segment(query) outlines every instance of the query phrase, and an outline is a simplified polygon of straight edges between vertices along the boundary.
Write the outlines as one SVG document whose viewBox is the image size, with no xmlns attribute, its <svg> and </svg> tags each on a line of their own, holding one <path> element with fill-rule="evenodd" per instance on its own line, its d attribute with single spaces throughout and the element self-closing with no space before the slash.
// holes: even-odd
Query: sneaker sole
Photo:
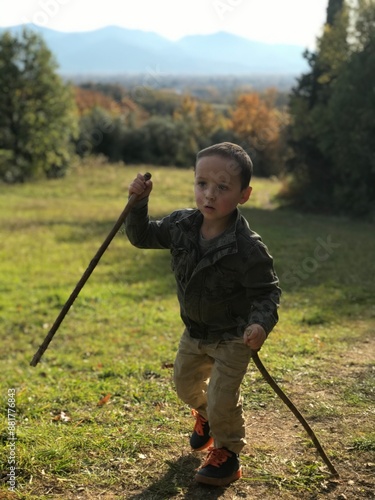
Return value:
<svg viewBox="0 0 375 500">
<path fill-rule="evenodd" d="M 195 480 L 200 483 L 209 485 L 218 486 L 225 486 L 241 478 L 242 476 L 242 472 L 240 468 L 239 470 L 234 473 L 230 476 L 223 478 L 216 478 L 203 475 L 198 473 L 195 477 Z"/>
<path fill-rule="evenodd" d="M 205 450 L 213 444 L 214 440 L 212 437 L 204 444 L 204 445 L 198 448 L 192 448 L 193 451 L 203 451 Z"/>
</svg>

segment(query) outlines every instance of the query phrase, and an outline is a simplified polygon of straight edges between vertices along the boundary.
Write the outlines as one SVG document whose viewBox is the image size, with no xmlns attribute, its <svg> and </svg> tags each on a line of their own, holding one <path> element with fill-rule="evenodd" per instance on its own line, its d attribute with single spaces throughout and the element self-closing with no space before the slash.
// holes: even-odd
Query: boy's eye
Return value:
<svg viewBox="0 0 375 500">
<path fill-rule="evenodd" d="M 198 180 L 197 185 L 201 187 L 205 186 L 206 183 L 203 181 L 199 181 Z"/>
<path fill-rule="evenodd" d="M 224 191 L 228 190 L 228 186 L 221 184 L 219 185 L 218 186 L 219 190 Z"/>
</svg>

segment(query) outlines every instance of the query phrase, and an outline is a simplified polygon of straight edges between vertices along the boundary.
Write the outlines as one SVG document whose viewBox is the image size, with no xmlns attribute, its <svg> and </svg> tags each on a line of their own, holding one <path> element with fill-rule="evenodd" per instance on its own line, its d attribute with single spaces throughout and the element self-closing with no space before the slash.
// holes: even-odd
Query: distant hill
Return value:
<svg viewBox="0 0 375 500">
<path fill-rule="evenodd" d="M 99 75 L 149 73 L 188 75 L 229 75 L 282 74 L 297 75 L 307 70 L 307 64 L 303 56 L 304 46 L 269 44 L 253 41 L 225 32 L 220 32 L 210 35 L 187 36 L 175 42 L 166 39 L 154 33 L 111 26 L 93 31 L 68 33 L 55 31 L 30 24 L 25 26 L 41 34 L 58 62 L 60 73 L 69 75 L 92 74 Z M 0 33 L 8 29 L 14 34 L 20 32 L 24 26 L 16 26 L 8 28 L 0 28 Z"/>
</svg>

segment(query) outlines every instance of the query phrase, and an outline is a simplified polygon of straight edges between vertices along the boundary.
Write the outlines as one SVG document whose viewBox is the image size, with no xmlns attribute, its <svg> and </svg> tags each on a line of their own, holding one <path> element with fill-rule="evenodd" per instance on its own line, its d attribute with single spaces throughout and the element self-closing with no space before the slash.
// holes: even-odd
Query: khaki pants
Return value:
<svg viewBox="0 0 375 500">
<path fill-rule="evenodd" d="M 216 448 L 227 447 L 231 452 L 239 453 L 246 443 L 245 436 L 245 428 L 242 407 L 242 398 L 240 392 L 240 387 L 251 357 L 251 350 L 244 344 L 242 339 L 226 341 L 213 344 L 203 344 L 200 340 L 192 338 L 185 330 L 180 342 L 174 366 L 174 381 L 179 398 L 196 410 L 209 421 L 211 432 Z"/>
</svg>

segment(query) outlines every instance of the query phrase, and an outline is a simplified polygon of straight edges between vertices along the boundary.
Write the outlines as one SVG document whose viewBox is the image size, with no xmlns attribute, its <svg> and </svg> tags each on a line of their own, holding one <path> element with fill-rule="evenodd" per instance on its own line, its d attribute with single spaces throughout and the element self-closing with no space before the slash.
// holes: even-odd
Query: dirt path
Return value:
<svg viewBox="0 0 375 500">
<path fill-rule="evenodd" d="M 321 481 L 321 488 L 319 492 L 310 492 L 302 487 L 298 493 L 285 491 L 282 479 L 280 479 L 280 490 L 275 489 L 273 484 L 272 490 L 267 484 L 254 481 L 248 487 L 240 488 L 237 495 L 229 496 L 223 495 L 222 498 L 242 498 L 245 492 L 248 499 L 286 499 L 335 499 L 340 500 L 375 499 L 375 456 L 373 452 L 357 450 L 347 445 L 351 433 L 359 429 L 375 429 L 375 393 L 367 411 L 353 409 L 348 413 L 343 410 L 342 414 L 313 419 L 309 422 L 330 459 L 340 474 L 340 479 L 330 480 L 329 475 Z M 276 408 L 247 414 L 248 435 L 253 437 L 253 444 L 246 447 L 245 451 L 250 457 L 259 453 L 265 454 L 265 466 L 273 477 L 288 478 L 293 481 L 293 461 L 321 461 L 323 471 L 327 470 L 312 443 L 310 449 L 306 449 L 306 440 L 311 440 L 286 406 Z M 342 357 L 342 364 L 331 366 L 332 373 L 327 373 L 327 377 L 334 375 L 336 379 L 361 381 L 364 372 L 375 368 L 375 339 L 366 338 L 363 342 L 357 344 Z M 339 388 L 333 386 L 331 390 L 327 390 L 306 394 L 306 388 L 297 381 L 293 386 L 294 402 L 312 399 L 311 406 L 317 401 L 329 402 L 334 409 Z M 244 469 L 244 475 L 251 477 L 254 473 L 249 466 Z"/>
</svg>

